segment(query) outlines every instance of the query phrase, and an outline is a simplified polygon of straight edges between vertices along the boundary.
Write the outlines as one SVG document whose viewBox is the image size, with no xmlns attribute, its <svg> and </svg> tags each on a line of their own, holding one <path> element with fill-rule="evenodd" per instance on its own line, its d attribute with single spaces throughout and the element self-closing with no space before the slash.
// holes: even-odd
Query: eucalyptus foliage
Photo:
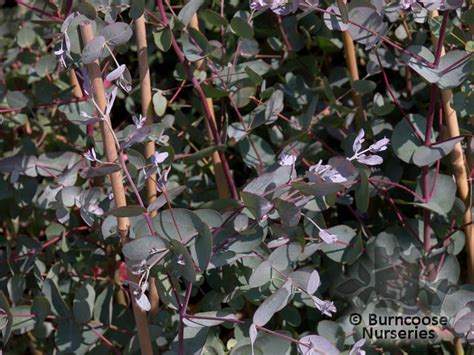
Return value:
<svg viewBox="0 0 474 355">
<path fill-rule="evenodd" d="M 463 216 L 467 207 L 456 195 L 457 190 L 450 155 L 457 143 L 471 156 L 469 117 L 474 115 L 472 86 L 473 12 L 465 2 L 454 0 L 349 1 L 280 0 L 224 1 L 48 1 L 36 0 L 1 8 L 1 71 L 0 196 L 1 236 L 0 309 L 1 347 L 8 355 L 36 350 L 46 353 L 142 353 L 131 303 L 146 313 L 154 353 L 172 354 L 363 354 L 398 350 L 445 353 L 474 344 L 474 286 L 464 282 L 465 241 Z M 356 311 L 366 323 L 369 313 L 420 314 L 449 317 L 449 325 L 435 328 L 437 337 L 420 343 L 366 339 L 349 317 Z M 148 53 L 153 90 L 150 126 L 142 115 L 134 23 L 143 14 L 147 22 Z M 456 110 L 462 136 L 446 139 L 439 90 L 452 90 L 451 106 Z M 94 98 L 87 64 L 99 62 L 108 102 L 102 111 Z M 354 81 L 344 59 L 343 30 L 354 40 L 361 79 Z M 111 117 L 118 160 L 109 162 L 99 128 Z M 128 206 L 116 207 L 109 174 L 122 172 Z M 116 218 L 129 218 L 128 244 L 121 241 Z M 146 203 L 146 179 L 156 179 L 157 199 Z M 95 37 L 84 46 L 80 24 L 91 23 Z M 213 163 L 216 154 L 231 173 L 220 180 Z M 209 125 L 206 99 L 212 99 L 216 120 L 215 133 Z M 74 96 L 70 73 L 76 74 L 83 97 Z M 156 153 L 146 159 L 144 143 L 154 142 Z M 224 184 L 231 192 L 227 199 L 220 195 L 217 184 Z M 196 14 L 200 29 L 191 24 Z M 438 39 L 447 50 L 441 54 Z"/>
</svg>

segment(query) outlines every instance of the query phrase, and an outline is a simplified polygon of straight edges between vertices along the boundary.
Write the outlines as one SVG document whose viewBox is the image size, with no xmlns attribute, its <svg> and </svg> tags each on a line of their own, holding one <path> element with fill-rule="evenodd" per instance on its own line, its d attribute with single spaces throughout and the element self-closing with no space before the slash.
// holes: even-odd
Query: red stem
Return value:
<svg viewBox="0 0 474 355">
<path fill-rule="evenodd" d="M 437 95 L 437 86 L 431 83 L 430 94 L 430 103 L 427 122 L 426 124 L 424 145 L 428 148 L 431 144 L 431 138 L 435 114 Z M 445 11 L 441 27 L 437 46 L 436 55 L 434 63 L 437 67 L 440 61 L 449 17 L 449 11 Z M 423 217 L 424 223 L 424 238 L 423 243 L 425 252 L 428 253 L 431 249 L 431 237 L 430 226 L 431 214 L 429 210 L 425 208 Z M 431 192 L 429 184 L 429 166 L 422 167 L 422 181 L 423 197 L 427 202 L 431 197 Z"/>
<path fill-rule="evenodd" d="M 424 145 L 429 147 L 431 143 L 432 125 L 433 127 L 435 109 L 437 88 L 433 83 L 430 90 L 430 105 L 429 109 L 428 118 L 425 131 L 425 140 Z M 424 236 L 423 243 L 425 252 L 428 253 L 431 249 L 431 240 L 430 223 L 431 215 L 429 209 L 424 209 L 423 217 L 424 223 Z M 422 186 L 423 198 L 425 203 L 429 201 L 431 193 L 429 177 L 429 166 L 424 166 L 422 169 Z"/>
<path fill-rule="evenodd" d="M 62 23 L 63 19 L 62 18 L 55 16 L 45 11 L 34 6 L 28 4 L 20 0 L 16 0 L 16 4 L 24 6 L 32 10 L 50 18 L 56 21 L 61 21 Z"/>
<path fill-rule="evenodd" d="M 203 107 L 205 116 L 211 130 L 212 135 L 216 145 L 222 145 L 221 139 L 214 121 L 212 118 L 212 114 L 208 105 L 206 97 L 199 82 L 193 74 L 192 68 L 191 68 L 179 46 L 173 33 L 171 33 L 172 46 L 180 62 L 184 67 L 188 75 L 191 79 L 191 81 L 195 90 L 198 95 Z M 226 155 L 221 151 L 217 151 L 221 159 L 224 172 L 233 199 L 239 200 L 239 198 L 235 182 L 232 176 Z M 168 26 L 168 21 L 162 0 L 157 1 L 162 21 L 164 26 Z"/>
<path fill-rule="evenodd" d="M 377 49 L 376 48 L 375 52 L 378 63 L 381 69 L 384 82 L 389 93 L 395 105 L 402 114 L 404 118 L 420 142 L 422 142 L 422 139 L 419 133 L 407 114 L 403 109 L 400 104 L 394 93 L 387 75 L 383 66 L 380 59 Z"/>
<path fill-rule="evenodd" d="M 462 63 L 468 59 L 473 55 L 473 52 L 470 52 L 444 69 L 441 72 L 441 74 L 445 74 L 451 70 L 458 65 Z"/>
<path fill-rule="evenodd" d="M 449 10 L 446 10 L 443 14 L 442 25 L 441 23 L 440 31 L 436 53 L 435 59 L 434 63 L 435 67 L 438 67 L 443 49 L 446 33 L 446 29 L 448 24 L 449 16 Z"/>
<path fill-rule="evenodd" d="M 418 60 L 433 69 L 437 67 L 422 57 L 409 51 L 392 41 L 386 37 L 381 35 L 369 28 L 365 26 L 355 22 L 348 20 L 347 22 L 355 26 L 365 30 L 373 35 L 378 36 L 382 41 L 395 48 L 407 55 Z M 317 7 L 313 9 L 318 12 L 325 13 L 329 14 L 329 15 L 337 17 L 341 17 L 342 16 L 331 11 L 325 10 Z"/>
<path fill-rule="evenodd" d="M 415 192 L 408 188 L 400 184 L 389 181 L 381 180 L 374 178 L 368 178 L 368 180 L 375 183 L 379 183 L 388 185 L 396 187 L 401 189 L 409 193 L 421 202 L 425 202 L 424 198 L 420 196 Z"/>
</svg>

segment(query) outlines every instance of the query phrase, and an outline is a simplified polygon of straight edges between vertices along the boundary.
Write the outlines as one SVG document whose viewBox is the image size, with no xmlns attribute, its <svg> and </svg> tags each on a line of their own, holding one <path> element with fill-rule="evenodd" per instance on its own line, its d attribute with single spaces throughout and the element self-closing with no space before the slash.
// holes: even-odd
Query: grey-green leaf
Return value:
<svg viewBox="0 0 474 355">
<path fill-rule="evenodd" d="M 91 41 L 87 44 L 82 52 L 81 57 L 84 64 L 89 64 L 100 58 L 104 50 L 106 42 L 106 40 L 104 36 L 98 36 Z"/>
<path fill-rule="evenodd" d="M 127 43 L 131 38 L 133 34 L 131 27 L 127 24 L 122 22 L 116 22 L 106 26 L 102 29 L 100 33 L 104 38 L 107 44 L 114 47 Z"/>
<path fill-rule="evenodd" d="M 17 108 L 23 108 L 27 106 L 29 102 L 29 100 L 27 96 L 21 92 L 19 91 L 8 91 L 6 96 L 7 102 L 10 108 L 14 109 Z"/>
<path fill-rule="evenodd" d="M 47 298 L 43 296 L 36 296 L 33 300 L 32 306 L 31 309 L 32 314 L 35 314 L 37 323 L 43 323 L 48 315 L 50 315 L 51 309 L 50 303 L 49 302 Z"/>
<path fill-rule="evenodd" d="M 130 206 L 119 207 L 112 209 L 107 212 L 107 215 L 112 215 L 118 217 L 129 217 L 138 216 L 146 212 L 146 208 L 142 207 L 138 205 L 128 205 Z"/>
<path fill-rule="evenodd" d="M 158 90 L 153 96 L 152 101 L 154 110 L 157 116 L 162 116 L 165 114 L 168 102 L 166 97 L 164 96 L 162 91 Z"/>
<path fill-rule="evenodd" d="M 76 294 L 74 299 L 73 306 L 73 312 L 75 320 L 80 323 L 85 323 L 90 320 L 93 314 L 93 310 L 95 298 L 95 290 L 93 286 L 88 283 L 84 283 L 79 289 Z"/>
<path fill-rule="evenodd" d="M 259 220 L 266 216 L 273 206 L 268 200 L 255 194 L 249 192 L 243 191 L 241 193 L 241 197 L 244 203 L 245 207 L 249 209 L 256 219 Z"/>
<path fill-rule="evenodd" d="M 109 284 L 106 287 L 99 295 L 94 306 L 94 320 L 98 320 L 106 325 L 111 324 L 112 320 L 113 303 L 114 289 L 113 285 Z"/>
<path fill-rule="evenodd" d="M 186 4 L 181 10 L 178 15 L 178 19 L 185 25 L 188 25 L 194 15 L 203 4 L 205 0 L 191 0 L 186 3 Z"/>
<path fill-rule="evenodd" d="M 81 330 L 79 325 L 73 320 L 60 320 L 58 323 L 58 327 L 54 337 L 56 345 L 59 351 L 63 353 L 74 353 L 79 347 L 82 341 Z"/>
<path fill-rule="evenodd" d="M 20 274 L 16 274 L 8 280 L 7 286 L 11 301 L 15 304 L 22 299 L 23 293 L 26 287 L 26 280 L 24 276 Z"/>
<path fill-rule="evenodd" d="M 264 326 L 271 319 L 274 314 L 282 309 L 286 306 L 290 296 L 291 296 L 291 286 L 286 284 L 279 289 L 266 299 L 258 308 L 255 312 L 253 318 L 253 323 L 259 326 Z"/>
<path fill-rule="evenodd" d="M 70 317 L 71 313 L 69 309 L 61 295 L 57 286 L 51 279 L 46 279 L 43 284 L 42 291 L 46 298 L 50 301 L 52 310 L 54 314 L 59 316 L 66 317 Z"/>
<path fill-rule="evenodd" d="M 414 204 L 431 210 L 439 214 L 444 216 L 448 214 L 451 210 L 456 196 L 456 185 L 452 177 L 444 174 L 439 174 L 437 177 L 436 182 L 433 193 L 429 202 L 425 203 L 416 203 Z M 435 180 L 435 174 L 432 170 L 429 173 L 429 183 L 430 189 L 433 184 Z M 417 186 L 416 192 L 421 195 L 421 182 Z"/>
<path fill-rule="evenodd" d="M 271 281 L 272 276 L 272 264 L 269 260 L 265 260 L 257 266 L 250 277 L 249 282 L 249 286 L 252 287 L 259 287 L 264 285 L 270 281 Z"/>
<path fill-rule="evenodd" d="M 440 143 L 434 144 L 428 147 L 425 146 L 421 146 L 416 149 L 413 155 L 413 161 L 416 165 L 421 167 L 430 165 L 446 156 L 453 150 L 455 145 L 460 142 L 464 138 L 460 137 L 455 139 L 451 139 Z"/>
</svg>

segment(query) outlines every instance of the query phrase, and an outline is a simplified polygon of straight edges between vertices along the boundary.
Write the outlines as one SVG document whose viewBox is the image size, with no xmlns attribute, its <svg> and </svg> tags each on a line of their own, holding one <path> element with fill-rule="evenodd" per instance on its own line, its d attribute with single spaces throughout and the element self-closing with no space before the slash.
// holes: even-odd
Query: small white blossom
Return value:
<svg viewBox="0 0 474 355">
<path fill-rule="evenodd" d="M 362 338 L 354 344 L 349 353 L 349 355 L 365 355 L 366 353 L 365 351 L 361 349 L 364 344 L 365 344 L 366 340 L 363 338 Z"/>
<path fill-rule="evenodd" d="M 126 68 L 127 67 L 123 64 L 119 66 L 111 72 L 105 77 L 106 80 L 112 82 L 120 78 L 123 74 Z"/>
<path fill-rule="evenodd" d="M 86 112 L 84 111 L 80 111 L 80 116 L 86 118 L 94 118 L 94 117 L 90 115 Z"/>
<path fill-rule="evenodd" d="M 371 153 L 379 153 L 377 152 L 385 151 L 388 147 L 388 143 L 389 145 L 390 141 L 388 138 L 385 137 L 380 140 L 376 142 L 369 147 Z"/>
<path fill-rule="evenodd" d="M 290 154 L 282 153 L 281 153 L 279 157 L 279 165 L 284 166 L 290 166 L 295 164 L 296 160 L 296 156 Z"/>
<path fill-rule="evenodd" d="M 338 172 L 335 168 L 328 164 L 326 165 L 322 164 L 321 159 L 316 165 L 310 166 L 309 170 L 307 175 L 310 180 L 312 180 L 312 175 L 317 177 L 321 179 L 321 180 L 325 182 L 340 183 L 346 182 L 348 180 Z"/>
<path fill-rule="evenodd" d="M 377 153 L 386 150 L 390 141 L 389 139 L 385 137 L 369 146 L 369 148 L 361 151 L 362 147 L 362 143 L 365 141 L 364 137 L 365 133 L 362 128 L 358 134 L 354 141 L 353 145 L 353 149 L 354 155 L 348 160 L 355 160 L 362 164 L 371 166 L 378 165 L 383 163 L 383 157 L 373 154 L 366 154 L 369 153 Z"/>
<path fill-rule="evenodd" d="M 122 88 L 125 92 L 129 93 L 130 92 L 132 88 L 130 84 L 129 79 L 128 81 L 125 75 L 130 76 L 126 67 L 123 63 L 122 65 L 120 65 L 106 76 L 105 78 L 107 81 L 114 82 L 118 87 Z"/>
<path fill-rule="evenodd" d="M 186 263 L 184 258 L 183 255 L 179 255 L 177 261 L 178 264 L 181 265 L 185 265 Z"/>
<path fill-rule="evenodd" d="M 74 12 L 68 16 L 63 23 L 61 29 L 59 49 L 54 51 L 61 68 L 65 69 L 67 66 L 66 62 L 66 58 L 71 58 L 70 51 L 70 39 L 67 32 L 68 27 L 71 21 L 78 15 Z"/>
<path fill-rule="evenodd" d="M 167 159 L 169 155 L 167 152 L 163 152 L 159 153 L 160 152 L 155 152 L 153 156 L 152 157 L 152 161 L 155 166 L 158 167 L 158 163 L 159 164 L 163 162 Z"/>
<path fill-rule="evenodd" d="M 158 177 L 156 186 L 157 190 L 157 191 L 162 192 L 166 189 L 166 187 L 168 179 L 168 175 L 171 169 L 168 167 L 162 172 L 159 170 L 157 171 Z"/>
<path fill-rule="evenodd" d="M 305 218 L 319 230 L 319 236 L 325 243 L 330 244 L 334 243 L 338 240 L 337 235 L 333 234 L 322 228 L 311 218 L 305 215 L 303 215 Z"/>
<path fill-rule="evenodd" d="M 250 4 L 251 10 L 257 11 L 268 8 L 275 13 L 279 15 L 286 15 L 291 13 L 295 13 L 299 9 L 306 10 L 313 7 L 317 6 L 319 4 L 319 0 L 252 0 Z"/>
<path fill-rule="evenodd" d="M 400 7 L 404 10 L 408 10 L 413 6 L 416 4 L 417 4 L 417 0 L 401 0 L 400 3 Z"/>
<path fill-rule="evenodd" d="M 98 216 L 102 216 L 104 213 L 103 209 L 98 205 L 94 204 L 89 206 L 88 209 L 89 212 L 94 214 Z"/>
<path fill-rule="evenodd" d="M 262 9 L 268 6 L 268 0 L 252 0 L 250 6 L 251 9 L 257 11 Z"/>
<path fill-rule="evenodd" d="M 338 240 L 337 235 L 331 233 L 324 229 L 320 229 L 319 236 L 326 244 L 331 244 L 337 241 Z"/>
<path fill-rule="evenodd" d="M 144 311 L 150 311 L 151 308 L 151 304 L 147 296 L 146 297 L 146 292 L 148 288 L 148 282 L 142 282 L 139 284 L 129 281 L 128 281 L 124 284 L 127 284 L 131 290 L 132 291 L 131 293 L 137 305 Z"/>
<path fill-rule="evenodd" d="M 253 10 L 260 10 L 268 7 L 275 13 L 279 15 L 285 15 L 296 12 L 302 2 L 301 0 L 252 0 L 250 7 Z"/>
<path fill-rule="evenodd" d="M 328 301 L 322 300 L 315 296 L 312 296 L 313 301 L 315 304 L 316 308 L 321 311 L 321 313 L 330 317 L 332 317 L 332 313 L 335 313 L 337 310 L 333 302 L 332 301 Z"/>
<path fill-rule="evenodd" d="M 93 147 L 88 151 L 89 152 L 84 153 L 83 157 L 92 162 L 98 161 L 96 154 L 96 153 Z"/>
<path fill-rule="evenodd" d="M 63 50 L 63 46 L 61 41 L 61 48 L 58 50 L 54 51 L 54 53 L 56 56 L 61 68 L 66 68 L 67 66 L 65 59 L 65 51 Z"/>
<path fill-rule="evenodd" d="M 106 92 L 107 104 L 105 114 L 106 118 L 110 113 L 114 104 L 117 94 L 118 90 L 117 87 L 114 87 L 110 93 Z"/>
<path fill-rule="evenodd" d="M 138 118 L 137 116 L 134 116 L 132 117 L 134 124 L 138 130 L 144 126 L 146 119 L 147 118 L 139 114 Z"/>
<path fill-rule="evenodd" d="M 360 130 L 354 141 L 353 146 L 353 151 L 356 155 L 361 149 L 362 147 L 362 143 L 366 140 L 364 139 L 365 133 L 363 129 L 360 129 Z"/>
</svg>

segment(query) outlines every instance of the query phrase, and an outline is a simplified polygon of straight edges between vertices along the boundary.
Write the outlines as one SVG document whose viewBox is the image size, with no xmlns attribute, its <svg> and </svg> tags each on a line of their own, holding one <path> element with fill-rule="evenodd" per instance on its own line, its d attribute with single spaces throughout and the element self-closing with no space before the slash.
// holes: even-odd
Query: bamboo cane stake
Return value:
<svg viewBox="0 0 474 355">
<path fill-rule="evenodd" d="M 144 14 L 135 20 L 135 32 L 137 43 L 138 63 L 139 69 L 141 102 L 142 114 L 146 119 L 146 124 L 150 127 L 153 123 L 152 90 L 148 58 L 148 49 Z M 152 202 L 156 199 L 157 194 L 156 185 L 156 174 L 152 174 L 146 181 L 147 197 L 148 204 Z M 145 142 L 145 158 L 149 159 L 155 152 L 155 142 Z M 156 216 L 156 210 L 150 213 L 151 217 Z"/>
<path fill-rule="evenodd" d="M 75 97 L 79 98 L 83 98 L 83 92 L 80 84 L 78 80 L 77 75 L 74 69 L 69 72 L 69 78 L 70 84 L 72 88 L 72 93 Z M 108 255 L 108 264 L 111 268 L 115 269 L 114 272 L 114 281 L 118 283 L 120 282 L 120 277 L 117 268 L 116 270 L 116 266 L 115 257 L 113 260 L 110 255 Z M 118 289 L 115 293 L 115 298 L 117 303 L 122 305 L 126 305 L 126 301 L 124 293 L 122 289 Z M 93 128 L 92 131 L 93 133 Z"/>
<path fill-rule="evenodd" d="M 464 355 L 465 353 L 461 339 L 457 338 L 455 340 L 455 355 Z"/>
<path fill-rule="evenodd" d="M 215 175 L 219 198 L 223 199 L 230 198 L 231 194 L 228 186 L 219 153 L 216 150 L 212 155 L 212 160 L 213 168 Z M 211 118 L 217 128 L 217 126 L 212 98 L 207 98 L 207 104 L 210 109 L 211 114 Z M 199 26 L 198 19 L 196 14 L 194 14 L 189 25 L 190 27 L 199 31 Z M 196 68 L 201 71 L 205 70 L 205 64 L 204 60 L 199 60 L 196 64 Z M 213 139 L 211 130 L 207 121 L 205 121 L 209 139 L 211 140 Z"/>
<path fill-rule="evenodd" d="M 464 217 L 464 223 L 467 224 L 464 229 L 466 237 L 467 267 L 467 282 L 474 283 L 474 241 L 472 221 L 470 192 L 469 177 L 461 144 L 457 143 L 450 155 L 457 185 L 458 194 L 466 206 L 466 211 Z M 444 115 L 444 119 L 447 129 L 448 138 L 456 137 L 460 135 L 457 113 L 451 106 L 451 101 L 453 94 L 451 90 L 445 90 L 441 89 L 441 99 Z M 432 35 L 433 46 L 437 47 L 438 39 Z M 438 11 L 432 11 L 432 17 L 438 16 Z M 442 51 L 442 55 L 446 54 L 443 46 Z"/>
<path fill-rule="evenodd" d="M 342 34 L 345 56 L 346 64 L 348 67 L 349 71 L 352 81 L 356 81 L 360 79 L 357 62 L 355 46 L 353 40 L 348 31 L 343 31 Z M 355 91 L 353 91 L 352 95 L 354 103 L 357 108 L 357 112 L 356 117 L 362 118 L 363 122 L 367 121 L 367 117 L 364 109 L 362 99 L 359 93 Z M 344 1 L 345 5 L 348 1 Z"/>
<path fill-rule="evenodd" d="M 69 73 L 69 78 L 70 84 L 72 88 L 72 93 L 75 97 L 79 98 L 83 98 L 83 92 L 80 84 L 78 80 L 77 75 L 73 68 Z M 120 282 L 120 277 L 118 271 L 116 268 L 116 262 L 114 257 L 113 260 L 108 250 L 107 249 L 108 255 L 108 267 L 114 270 L 114 281 L 118 283 Z M 126 301 L 124 293 L 122 289 L 118 289 L 115 293 L 115 299 L 117 303 L 122 305 L 126 305 Z M 93 131 L 93 124 L 92 126 L 92 133 Z"/>
<path fill-rule="evenodd" d="M 474 37 L 474 25 L 469 25 L 470 33 L 471 31 L 471 36 Z M 471 0 L 470 3 L 470 9 L 474 9 L 474 0 Z M 472 124 L 472 121 L 471 122 Z"/>
<path fill-rule="evenodd" d="M 106 109 L 107 103 L 103 81 L 100 70 L 99 59 L 87 65 L 88 73 L 92 86 L 94 98 L 99 109 L 104 113 Z M 136 324 L 138 337 L 142 354 L 152 354 L 152 347 L 146 315 L 133 300 L 132 305 Z M 107 162 L 118 162 L 118 155 L 114 138 L 114 133 L 111 129 L 111 125 L 109 117 L 105 117 L 99 125 L 103 141 Z M 122 207 L 126 206 L 126 199 L 124 186 L 122 180 L 122 172 L 118 171 L 110 174 L 114 199 L 116 207 Z M 118 228 L 121 241 L 123 245 L 127 243 L 128 239 L 129 219 L 125 217 L 118 217 Z M 81 23 L 81 33 L 84 45 L 90 42 L 94 37 L 92 26 L 88 20 Z M 129 272 L 129 279 L 136 281 L 136 276 Z"/>
<path fill-rule="evenodd" d="M 134 22 L 137 45 L 137 51 L 139 71 L 140 81 L 140 89 L 142 114 L 146 119 L 146 125 L 152 126 L 153 122 L 152 90 L 148 57 L 148 48 L 146 30 L 146 25 L 144 15 L 142 15 Z M 159 297 L 154 278 L 150 278 L 149 286 L 150 288 L 149 297 L 151 305 L 150 314 L 151 316 L 156 315 L 159 309 Z M 156 174 L 151 174 L 146 181 L 147 199 L 148 203 L 152 203 L 157 198 L 156 179 Z M 150 141 L 145 143 L 145 158 L 149 159 L 155 154 L 155 143 Z M 157 215 L 157 211 L 152 211 L 149 217 L 153 217 Z"/>
<path fill-rule="evenodd" d="M 83 97 L 83 93 L 79 82 L 75 71 L 74 69 L 73 69 L 69 71 L 69 76 L 70 84 L 73 89 L 72 92 L 75 97 L 79 98 Z"/>
<path fill-rule="evenodd" d="M 345 55 L 346 64 L 348 67 L 349 71 L 352 81 L 356 81 L 360 79 L 357 62 L 354 43 L 348 31 L 342 31 L 343 42 Z M 363 110 L 362 105 L 362 101 L 360 95 L 354 91 L 353 96 L 354 101 L 359 110 Z"/>
<path fill-rule="evenodd" d="M 105 112 L 107 103 L 103 81 L 100 70 L 99 61 L 97 60 L 92 63 L 87 65 L 89 75 L 92 86 L 94 98 L 97 105 L 102 112 Z M 111 130 L 111 125 L 109 117 L 105 117 L 104 120 L 101 120 L 99 125 L 103 141 L 105 154 L 108 162 L 118 162 L 118 157 L 117 150 L 115 145 L 114 134 Z M 111 183 L 116 207 L 121 207 L 126 206 L 126 199 L 124 187 L 122 181 L 122 172 L 118 171 L 110 174 Z M 128 240 L 129 219 L 125 217 L 118 217 L 118 228 L 122 244 L 125 244 Z M 81 31 L 84 44 L 89 43 L 94 37 L 93 31 L 90 22 L 84 21 L 81 25 Z"/>
</svg>

